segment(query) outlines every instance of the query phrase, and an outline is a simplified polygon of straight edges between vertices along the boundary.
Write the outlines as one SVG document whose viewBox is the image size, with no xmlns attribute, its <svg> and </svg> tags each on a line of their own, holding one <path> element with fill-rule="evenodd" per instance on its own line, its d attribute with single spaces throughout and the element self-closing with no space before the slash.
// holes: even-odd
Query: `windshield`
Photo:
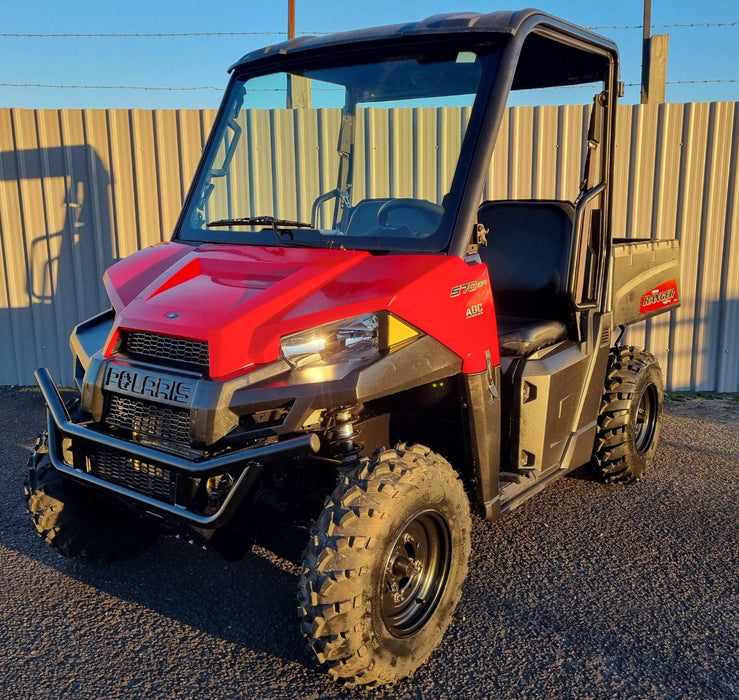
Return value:
<svg viewBox="0 0 739 700">
<path fill-rule="evenodd" d="M 178 237 L 185 240 L 234 242 L 261 245 L 297 245 L 374 250 L 443 249 L 451 232 L 444 216 L 470 113 L 484 74 L 496 65 L 491 49 L 456 47 L 440 51 L 438 46 L 432 51 L 346 65 L 331 63 L 304 65 L 298 70 L 249 76 L 232 81 L 215 132 L 181 222 Z"/>
</svg>

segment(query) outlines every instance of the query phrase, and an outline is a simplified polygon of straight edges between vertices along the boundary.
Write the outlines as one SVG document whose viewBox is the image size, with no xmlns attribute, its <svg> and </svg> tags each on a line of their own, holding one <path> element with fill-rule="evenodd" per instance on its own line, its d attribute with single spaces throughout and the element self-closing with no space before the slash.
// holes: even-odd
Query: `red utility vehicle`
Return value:
<svg viewBox="0 0 739 700">
<path fill-rule="evenodd" d="M 336 679 L 350 686 L 387 684 L 412 673 L 438 645 L 460 597 L 470 549 L 470 508 L 493 520 L 567 472 L 588 462 L 604 480 L 626 482 L 641 478 L 656 450 L 664 394 L 660 368 L 651 353 L 619 343 L 624 326 L 678 306 L 678 247 L 676 241 L 614 240 L 611 229 L 615 108 L 619 89 L 617 48 L 611 41 L 535 10 L 442 15 L 414 23 L 290 41 L 250 53 L 238 61 L 171 242 L 144 250 L 114 265 L 104 277 L 112 308 L 80 324 L 70 337 L 79 399 L 65 406 L 48 371 L 39 368 L 36 376 L 48 406 L 48 429 L 33 454 L 25 492 L 37 533 L 64 554 L 102 560 L 145 543 L 154 526 L 198 537 L 231 558 L 247 552 L 261 524 L 278 514 L 306 535 L 298 598 L 302 630 L 318 661 Z M 596 84 L 581 185 L 570 200 L 483 200 L 495 141 L 510 90 Z"/>
</svg>

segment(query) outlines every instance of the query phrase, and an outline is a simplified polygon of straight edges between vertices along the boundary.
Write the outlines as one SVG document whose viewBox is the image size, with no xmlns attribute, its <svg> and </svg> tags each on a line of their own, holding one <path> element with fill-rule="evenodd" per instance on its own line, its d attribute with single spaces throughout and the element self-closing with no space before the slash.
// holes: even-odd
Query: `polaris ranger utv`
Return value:
<svg viewBox="0 0 739 700">
<path fill-rule="evenodd" d="M 231 80 L 171 241 L 145 250 L 113 265 L 103 277 L 112 308 L 78 325 L 70 337 L 79 399 L 65 405 L 47 369 L 35 373 L 48 408 L 48 428 L 32 456 L 25 489 L 31 518 L 40 536 L 64 554 L 102 560 L 144 544 L 154 527 L 188 533 L 233 558 L 250 549 L 252 523 L 275 513 L 303 527 L 306 539 L 298 592 L 301 629 L 318 661 L 332 677 L 349 686 L 386 684 L 413 673 L 439 643 L 460 597 L 470 550 L 471 508 L 494 520 L 562 475 L 588 462 L 605 481 L 628 482 L 642 477 L 657 446 L 663 398 L 661 370 L 650 352 L 619 344 L 625 326 L 678 306 L 678 249 L 676 241 L 614 240 L 611 229 L 615 108 L 620 88 L 617 47 L 609 40 L 535 10 L 437 16 L 415 23 L 295 40 L 249 53 L 231 67 Z M 495 141 L 510 90 L 592 84 L 596 85 L 580 188 L 568 199 L 484 201 Z"/>
</svg>

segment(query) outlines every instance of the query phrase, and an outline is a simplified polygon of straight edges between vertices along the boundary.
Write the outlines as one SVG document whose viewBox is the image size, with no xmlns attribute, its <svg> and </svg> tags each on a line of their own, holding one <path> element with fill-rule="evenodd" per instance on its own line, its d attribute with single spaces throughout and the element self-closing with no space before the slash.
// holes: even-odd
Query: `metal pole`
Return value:
<svg viewBox="0 0 739 700">
<path fill-rule="evenodd" d="M 651 0 L 645 0 L 644 5 L 643 33 L 643 39 L 645 40 L 649 39 L 651 32 Z M 294 0 L 290 1 L 294 3 Z"/>
<path fill-rule="evenodd" d="M 287 37 L 289 40 L 295 38 L 295 0 L 288 0 L 288 22 Z"/>
<path fill-rule="evenodd" d="M 310 80 L 296 75 L 287 75 L 287 90 L 286 105 L 288 109 L 303 108 L 308 110 L 311 106 L 311 97 Z M 293 40 L 295 37 L 295 0 L 288 0 L 288 40 Z"/>
<path fill-rule="evenodd" d="M 294 39 L 295 35 L 295 0 L 288 0 L 287 34 L 288 41 Z M 287 80 L 287 86 L 286 107 L 289 109 L 293 108 L 294 104 L 293 87 L 293 77 L 288 75 Z"/>
<path fill-rule="evenodd" d="M 651 0 L 644 0 L 643 31 L 642 71 L 641 82 L 641 104 L 647 104 L 649 96 L 649 81 L 650 59 L 651 12 Z"/>
</svg>

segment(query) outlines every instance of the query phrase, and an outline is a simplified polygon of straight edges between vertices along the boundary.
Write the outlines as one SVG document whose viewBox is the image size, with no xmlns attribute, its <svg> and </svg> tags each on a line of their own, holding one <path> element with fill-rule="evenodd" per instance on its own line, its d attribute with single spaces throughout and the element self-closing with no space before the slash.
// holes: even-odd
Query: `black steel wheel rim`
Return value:
<svg viewBox="0 0 739 700">
<path fill-rule="evenodd" d="M 422 510 L 413 515 L 400 530 L 391 547 L 386 560 L 381 587 L 381 617 L 386 628 L 394 636 L 403 638 L 415 634 L 429 620 L 436 608 L 446 585 L 450 569 L 452 549 L 450 530 L 444 517 L 436 510 Z"/>
<path fill-rule="evenodd" d="M 653 384 L 649 384 L 646 388 L 642 395 L 637 408 L 635 420 L 635 441 L 637 450 L 641 453 L 646 452 L 652 445 L 655 433 L 657 421 L 657 409 L 658 405 L 657 390 Z"/>
</svg>

